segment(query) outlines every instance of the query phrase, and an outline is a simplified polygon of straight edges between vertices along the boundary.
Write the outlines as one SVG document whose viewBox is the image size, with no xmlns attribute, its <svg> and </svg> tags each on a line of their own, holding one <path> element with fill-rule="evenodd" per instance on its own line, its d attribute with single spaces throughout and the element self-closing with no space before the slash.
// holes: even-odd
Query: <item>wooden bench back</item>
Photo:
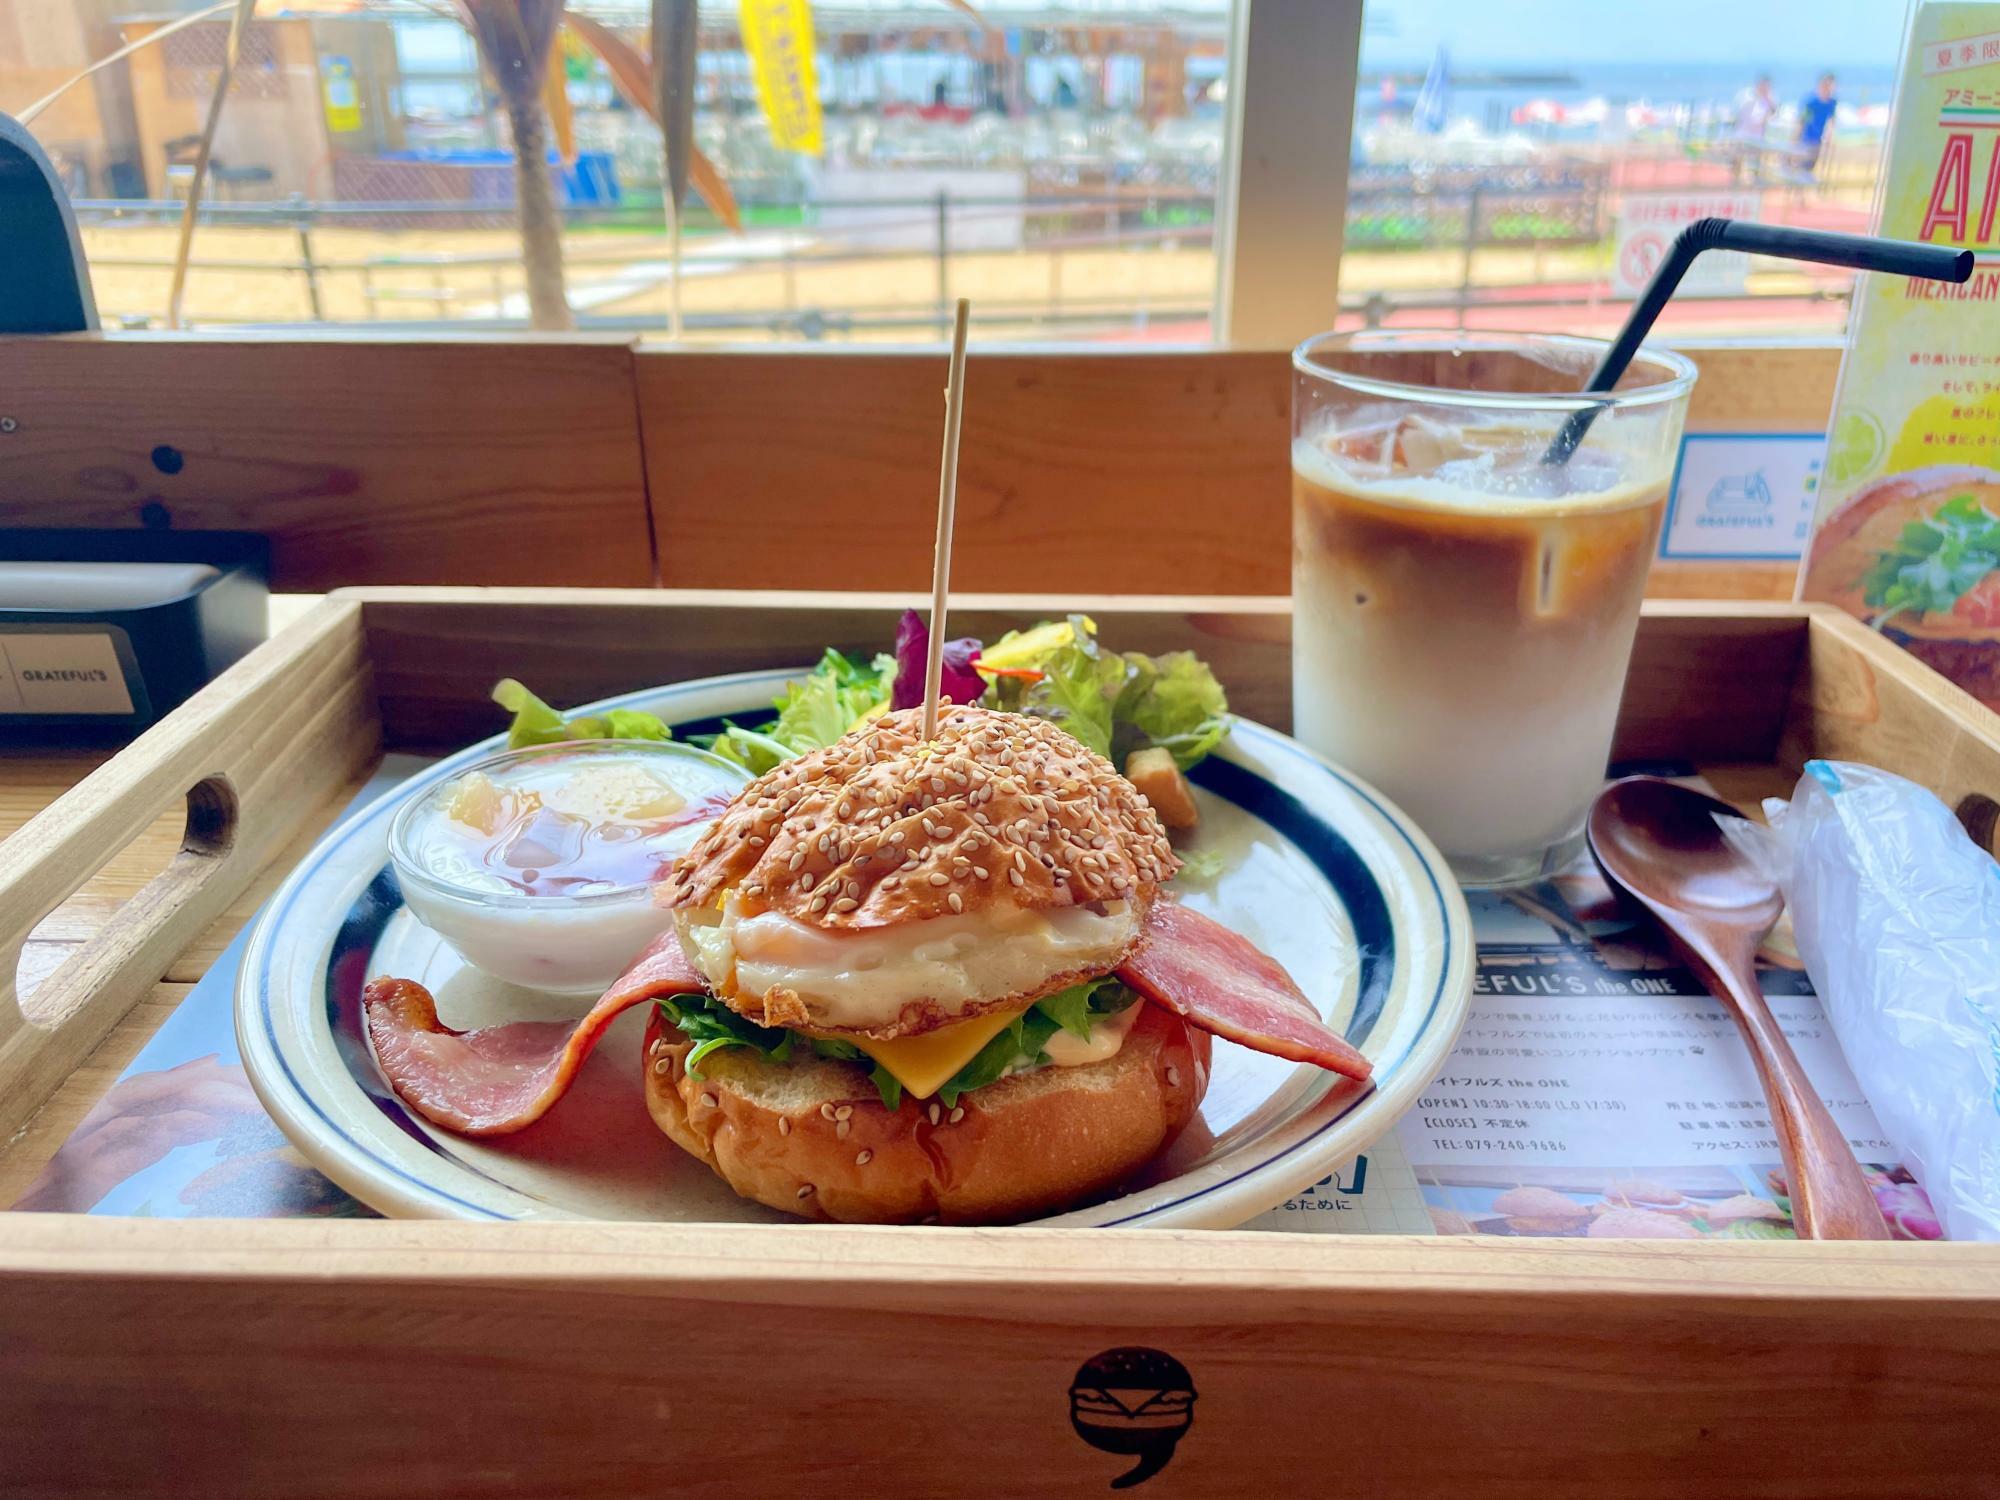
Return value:
<svg viewBox="0 0 2000 1500">
<path fill-rule="evenodd" d="M 275 587 L 310 592 L 351 584 L 418 584 L 917 589 L 928 574 L 944 364 L 936 351 L 769 348 L 675 351 L 616 338 L 374 340 L 127 337 L 0 340 L 11 378 L 0 402 L 0 525 L 161 526 L 257 530 L 273 537 Z M 954 583 L 972 591 L 1282 594 L 1289 590 L 1288 452 L 1289 364 L 1284 354 L 1180 349 L 1115 351 L 976 351 L 969 378 Z M 1702 367 L 1689 425 L 1695 431 L 1812 431 L 1824 425 L 1839 360 L 1836 345 L 1692 350 Z M 1791 567 L 1677 564 L 1655 570 L 1656 594 L 1788 597 Z"/>
</svg>

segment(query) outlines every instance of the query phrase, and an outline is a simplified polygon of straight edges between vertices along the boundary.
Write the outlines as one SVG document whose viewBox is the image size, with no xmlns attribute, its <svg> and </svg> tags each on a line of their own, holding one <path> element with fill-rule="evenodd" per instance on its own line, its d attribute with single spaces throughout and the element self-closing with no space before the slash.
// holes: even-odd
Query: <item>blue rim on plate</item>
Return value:
<svg viewBox="0 0 2000 1500">
<path fill-rule="evenodd" d="M 1346 1033 L 1375 1063 L 1371 1084 L 1356 1089 L 1302 1065 L 1309 1086 L 1266 1131 L 1150 1189 L 1036 1222 L 1083 1225 L 1224 1225 L 1243 1221 L 1319 1177 L 1384 1133 L 1441 1066 L 1463 1020 L 1471 988 L 1471 928 L 1462 897 L 1430 842 L 1378 794 L 1274 730 L 1240 719 L 1229 741 L 1191 776 L 1197 787 L 1243 810 L 1298 853 L 1343 910 L 1357 952 Z M 302 861 L 259 917 L 238 981 L 237 1028 L 247 1071 L 262 1101 L 302 1152 L 346 1190 L 391 1214 L 489 1219 L 577 1216 L 534 1200 L 466 1158 L 401 1106 L 378 1074 L 359 1024 L 358 1000 L 375 944 L 402 904 L 385 852 L 388 821 L 403 802 L 498 746 L 497 736 L 430 766 L 343 821 Z M 798 669 L 736 674 L 621 695 L 590 708 L 648 707 L 674 723 L 677 737 L 715 730 L 722 715 L 753 716 Z"/>
</svg>

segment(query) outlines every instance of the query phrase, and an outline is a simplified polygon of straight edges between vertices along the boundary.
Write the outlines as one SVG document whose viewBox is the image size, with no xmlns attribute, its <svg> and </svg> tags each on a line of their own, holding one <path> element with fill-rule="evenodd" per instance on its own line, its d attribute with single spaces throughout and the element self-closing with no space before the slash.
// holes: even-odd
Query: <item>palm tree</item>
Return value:
<svg viewBox="0 0 2000 1500">
<path fill-rule="evenodd" d="M 576 326 L 565 293 L 561 219 L 547 159 L 549 136 L 542 95 L 556 35 L 563 21 L 564 0 L 457 0 L 458 8 L 499 91 L 508 114 L 514 151 L 517 207 L 531 323 L 536 330 L 567 330 Z"/>
</svg>

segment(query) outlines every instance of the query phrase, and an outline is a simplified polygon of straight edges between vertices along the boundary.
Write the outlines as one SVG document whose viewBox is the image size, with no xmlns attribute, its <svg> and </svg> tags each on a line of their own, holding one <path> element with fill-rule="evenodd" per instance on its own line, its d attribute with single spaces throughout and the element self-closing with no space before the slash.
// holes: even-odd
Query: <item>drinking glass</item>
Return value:
<svg viewBox="0 0 2000 1500">
<path fill-rule="evenodd" d="M 1423 827 L 1467 886 L 1498 886 L 1538 879 L 1576 856 L 1588 807 L 1603 779 L 1650 561 L 1655 551 L 1696 370 L 1678 354 L 1644 347 L 1612 393 L 1581 393 L 1606 345 L 1580 337 L 1458 331 L 1379 330 L 1312 338 L 1293 352 L 1293 662 L 1296 735 L 1306 744 L 1384 790 Z M 1587 434 L 1565 462 L 1549 462 L 1550 443 L 1576 412 L 1594 412 Z"/>
</svg>

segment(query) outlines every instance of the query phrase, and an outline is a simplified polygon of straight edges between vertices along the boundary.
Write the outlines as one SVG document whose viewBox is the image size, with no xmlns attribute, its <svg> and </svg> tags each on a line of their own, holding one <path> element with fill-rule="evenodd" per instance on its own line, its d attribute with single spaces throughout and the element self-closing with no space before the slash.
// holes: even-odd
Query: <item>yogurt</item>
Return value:
<svg viewBox="0 0 2000 1500">
<path fill-rule="evenodd" d="M 395 817 L 390 836 L 392 860 L 410 910 L 468 963 L 502 980 L 555 994 L 600 994 L 669 923 L 669 914 L 652 902 L 651 888 L 749 779 L 737 766 L 702 751 L 668 741 L 570 741 L 489 757 L 413 797 Z"/>
</svg>

